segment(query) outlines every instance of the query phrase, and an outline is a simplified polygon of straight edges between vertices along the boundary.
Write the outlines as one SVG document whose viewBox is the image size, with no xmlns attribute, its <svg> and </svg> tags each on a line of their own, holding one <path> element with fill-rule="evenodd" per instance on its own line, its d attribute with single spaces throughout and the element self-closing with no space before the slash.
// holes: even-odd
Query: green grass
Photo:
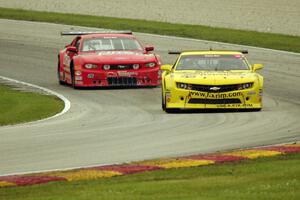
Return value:
<svg viewBox="0 0 300 200">
<path fill-rule="evenodd" d="M 57 200 L 68 199 L 76 200 L 95 199 L 107 200 L 127 199 L 134 200 L 153 199 L 157 200 L 192 199 L 246 199 L 244 200 L 276 199 L 280 200 L 284 199 L 293 200 L 300 199 L 300 154 L 290 154 L 292 155 L 279 156 L 271 158 L 266 158 L 244 161 L 240 163 L 231 163 L 220 165 L 216 165 L 200 167 L 175 169 L 149 172 L 139 174 L 116 177 L 108 179 L 102 179 L 90 181 L 62 182 L 51 183 L 43 185 L 37 185 L 24 187 L 4 188 L 0 189 L 0 194 L 1 200 L 16 199 L 28 200 L 53 199 Z"/>
<path fill-rule="evenodd" d="M 3 125 L 15 124 L 19 123 L 32 121 L 45 118 L 54 115 L 59 112 L 64 108 L 64 103 L 59 99 L 53 96 L 37 94 L 37 93 L 26 92 L 22 92 L 14 90 L 13 89 L 3 85 L 0 85 L 0 111 L 1 109 L 0 118 L 0 126 Z"/>
<path fill-rule="evenodd" d="M 49 22 L 54 23 L 95 27 L 113 29 L 117 30 L 128 29 L 137 32 L 151 33 L 165 35 L 169 35 L 200 39 L 215 41 L 238 44 L 254 46 L 296 52 L 300 52 L 300 36 L 291 36 L 279 34 L 264 33 L 252 31 L 237 30 L 222 28 L 215 28 L 207 26 L 195 25 L 177 24 L 162 22 L 142 20 L 128 19 L 108 17 L 94 16 L 74 14 L 69 14 L 49 12 L 34 11 L 17 9 L 1 8 L 0 6 L 0 18 L 34 21 Z"/>
</svg>

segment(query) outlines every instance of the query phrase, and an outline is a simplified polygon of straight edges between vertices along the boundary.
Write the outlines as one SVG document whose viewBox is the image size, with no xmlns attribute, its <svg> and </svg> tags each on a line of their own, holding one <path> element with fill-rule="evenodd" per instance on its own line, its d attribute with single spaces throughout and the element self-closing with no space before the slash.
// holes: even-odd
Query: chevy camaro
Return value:
<svg viewBox="0 0 300 200">
<path fill-rule="evenodd" d="M 71 43 L 58 53 L 58 66 L 57 70 L 58 74 L 58 79 L 60 84 L 71 84 L 74 88 L 85 87 L 115 87 L 157 86 L 161 84 L 160 68 L 161 62 L 159 56 L 152 53 L 155 47 L 149 46 L 143 46 L 130 31 L 107 31 L 103 32 L 62 32 L 61 35 L 67 35 L 76 36 Z"/>
<path fill-rule="evenodd" d="M 171 112 L 180 109 L 240 109 L 261 110 L 262 106 L 263 82 L 263 77 L 255 72 L 264 67 L 260 64 L 250 65 L 244 55 L 249 51 L 206 50 L 204 51 L 195 51 L 173 52 L 168 52 L 171 54 L 180 54 L 174 65 L 164 65 L 160 67 L 164 71 L 162 74 L 162 107 L 164 111 Z"/>
</svg>

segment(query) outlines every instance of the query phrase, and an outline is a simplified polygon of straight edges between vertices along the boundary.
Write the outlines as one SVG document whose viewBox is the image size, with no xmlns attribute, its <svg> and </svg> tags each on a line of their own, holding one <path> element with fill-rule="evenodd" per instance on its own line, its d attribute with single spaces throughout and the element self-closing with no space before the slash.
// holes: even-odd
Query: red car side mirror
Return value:
<svg viewBox="0 0 300 200">
<path fill-rule="evenodd" d="M 70 46 L 66 48 L 66 51 L 70 52 L 77 53 L 77 48 L 73 46 Z"/>
<path fill-rule="evenodd" d="M 146 46 L 145 49 L 147 51 L 153 51 L 154 49 L 154 47 L 152 46 Z"/>
</svg>

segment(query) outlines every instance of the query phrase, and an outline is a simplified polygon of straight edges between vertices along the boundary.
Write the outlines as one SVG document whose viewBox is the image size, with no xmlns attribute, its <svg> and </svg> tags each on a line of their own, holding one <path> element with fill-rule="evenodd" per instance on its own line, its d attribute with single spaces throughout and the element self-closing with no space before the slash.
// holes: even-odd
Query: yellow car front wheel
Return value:
<svg viewBox="0 0 300 200">
<path fill-rule="evenodd" d="M 167 113 L 176 113 L 180 111 L 180 109 L 174 108 L 167 108 L 166 95 L 165 96 L 164 92 L 162 92 L 162 107 L 163 111 L 165 111 Z"/>
<path fill-rule="evenodd" d="M 165 97 L 162 91 L 162 98 L 161 96 L 162 102 L 162 110 L 165 111 L 166 111 L 166 108 Z"/>
</svg>

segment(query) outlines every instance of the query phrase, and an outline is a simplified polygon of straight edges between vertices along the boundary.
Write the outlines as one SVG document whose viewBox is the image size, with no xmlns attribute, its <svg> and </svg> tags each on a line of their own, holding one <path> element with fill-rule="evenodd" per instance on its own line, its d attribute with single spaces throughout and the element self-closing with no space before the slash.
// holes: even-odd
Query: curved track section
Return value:
<svg viewBox="0 0 300 200">
<path fill-rule="evenodd" d="M 83 28 L 52 24 L 5 20 L 0 20 L 0 74 L 9 77 L 45 87 L 63 94 L 71 101 L 72 107 L 68 113 L 57 118 L 35 124 L 0 128 L 0 175 L 15 173 L 76 167 L 116 163 L 170 156 L 212 152 L 247 147 L 294 141 L 300 139 L 300 67 L 300 55 L 254 48 L 248 48 L 250 52 L 249 57 L 253 63 L 263 63 L 266 67 L 262 72 L 265 77 L 265 89 L 264 108 L 262 112 L 220 113 L 200 113 L 166 114 L 160 109 L 160 88 L 150 89 L 78 90 L 58 85 L 56 78 L 56 59 L 58 51 L 72 38 L 61 38 L 58 33 L 63 30 L 78 29 Z M 210 47 L 215 48 L 244 48 L 233 45 L 210 42 L 142 34 L 136 34 L 141 40 L 156 46 L 157 51 L 163 58 L 165 63 L 173 62 L 175 57 L 166 54 L 168 49 L 206 49 Z"/>
<path fill-rule="evenodd" d="M 26 126 L 28 124 L 35 123 L 39 123 L 43 121 L 49 120 L 60 116 L 66 113 L 71 108 L 71 104 L 69 100 L 62 95 L 58 93 L 43 87 L 21 81 L 16 80 L 9 78 L 1 76 L 0 77 L 0 83 L 2 83 L 10 85 L 14 87 L 16 87 L 21 90 L 28 91 L 30 91 L 40 93 L 47 95 L 51 95 L 55 96 L 64 102 L 64 109 L 60 112 L 54 115 L 47 118 L 42 119 L 32 122 L 26 122 Z"/>
</svg>

